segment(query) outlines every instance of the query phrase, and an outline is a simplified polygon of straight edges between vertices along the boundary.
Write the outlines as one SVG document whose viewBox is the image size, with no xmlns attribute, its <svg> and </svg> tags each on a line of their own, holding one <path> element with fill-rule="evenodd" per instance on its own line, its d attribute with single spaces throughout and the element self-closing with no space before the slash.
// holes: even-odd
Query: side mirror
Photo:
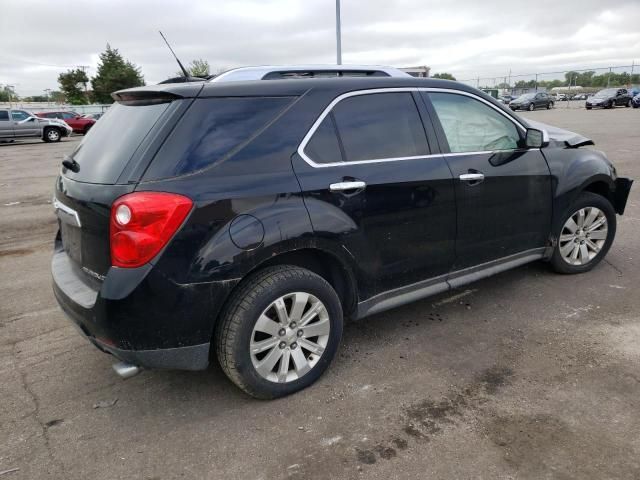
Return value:
<svg viewBox="0 0 640 480">
<path fill-rule="evenodd" d="M 548 133 L 544 130 L 530 128 L 526 130 L 525 142 L 526 148 L 542 148 L 549 145 L 549 140 Z"/>
</svg>

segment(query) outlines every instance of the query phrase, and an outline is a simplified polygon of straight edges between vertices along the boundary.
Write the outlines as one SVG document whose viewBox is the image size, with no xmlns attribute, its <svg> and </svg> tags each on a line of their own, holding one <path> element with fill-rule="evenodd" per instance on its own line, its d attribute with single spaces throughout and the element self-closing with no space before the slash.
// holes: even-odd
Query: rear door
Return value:
<svg viewBox="0 0 640 480">
<path fill-rule="evenodd" d="M 11 138 L 14 136 L 13 131 L 13 126 L 12 122 L 10 118 L 9 110 L 0 110 L 0 138 Z"/>
<path fill-rule="evenodd" d="M 454 177 L 457 208 L 457 227 L 455 271 L 524 252 L 544 247 L 550 235 L 552 207 L 551 176 L 546 161 L 540 150 L 523 148 L 524 128 L 513 118 L 488 101 L 469 93 L 451 91 L 443 92 L 436 89 L 423 94 L 433 118 L 440 145 Z"/>
<path fill-rule="evenodd" d="M 305 138 L 293 160 L 294 169 L 300 182 L 316 235 L 339 243 L 354 257 L 359 268 L 359 281 L 361 301 L 376 294 L 448 273 L 453 260 L 455 232 L 455 210 L 453 182 L 448 166 L 437 150 L 437 143 L 429 122 L 426 133 L 421 117 L 427 114 L 417 95 L 407 90 L 385 89 L 385 91 L 368 91 L 352 92 L 338 97 L 320 117 Z"/>
</svg>

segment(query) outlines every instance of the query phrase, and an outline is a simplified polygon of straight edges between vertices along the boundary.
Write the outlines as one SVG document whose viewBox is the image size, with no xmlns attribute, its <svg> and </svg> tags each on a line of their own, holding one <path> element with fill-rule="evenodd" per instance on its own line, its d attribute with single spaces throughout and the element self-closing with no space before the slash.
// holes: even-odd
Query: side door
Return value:
<svg viewBox="0 0 640 480">
<path fill-rule="evenodd" d="M 294 170 L 299 180 L 314 230 L 319 238 L 346 249 L 354 259 L 358 270 L 359 299 L 363 301 L 377 294 L 431 279 L 443 281 L 453 262 L 456 222 L 453 178 L 446 162 L 437 150 L 437 142 L 430 123 L 423 124 L 422 118 L 428 114 L 418 95 L 405 88 L 352 92 L 339 96 L 321 115 L 305 137 L 292 160 Z"/>
<path fill-rule="evenodd" d="M 14 135 L 17 137 L 30 137 L 39 135 L 39 126 L 38 122 L 34 120 L 29 120 L 33 117 L 28 112 L 21 110 L 12 110 L 11 113 L 13 124 Z"/>
<path fill-rule="evenodd" d="M 537 93 L 534 98 L 534 102 L 535 108 L 539 108 L 543 106 L 546 106 L 546 102 L 544 102 L 543 95 L 544 94 L 538 93 Z"/>
<path fill-rule="evenodd" d="M 13 123 L 10 118 L 9 110 L 0 110 L 0 138 L 11 138 L 14 136 L 13 129 Z"/>
<path fill-rule="evenodd" d="M 455 270 L 460 270 L 498 259 L 540 250 L 545 246 L 550 234 L 552 210 L 551 176 L 546 160 L 539 149 L 528 149 L 524 147 L 525 128 L 516 119 L 484 99 L 466 92 L 439 91 L 435 90 L 423 94 L 433 118 L 440 145 L 454 177 L 457 208 L 457 226 Z"/>
<path fill-rule="evenodd" d="M 616 96 L 616 104 L 620 106 L 624 106 L 627 104 L 628 100 L 628 94 L 626 89 L 619 89 Z"/>
<path fill-rule="evenodd" d="M 77 120 L 77 115 L 71 112 L 65 112 L 61 113 L 59 118 L 61 118 L 70 126 L 74 129 L 74 131 L 79 129 L 79 123 Z"/>
</svg>

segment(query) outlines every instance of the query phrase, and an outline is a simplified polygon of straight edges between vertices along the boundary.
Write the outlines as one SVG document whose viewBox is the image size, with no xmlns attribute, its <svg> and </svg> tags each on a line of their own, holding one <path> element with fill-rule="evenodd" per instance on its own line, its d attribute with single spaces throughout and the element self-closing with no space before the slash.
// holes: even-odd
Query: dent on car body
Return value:
<svg viewBox="0 0 640 480">
<path fill-rule="evenodd" d="M 567 147 L 574 148 L 589 145 L 595 145 L 595 143 L 590 139 L 574 132 L 573 132 L 532 120 L 528 120 L 529 125 L 533 128 L 546 130 L 549 136 L 549 139 L 560 143 L 564 143 Z"/>
</svg>

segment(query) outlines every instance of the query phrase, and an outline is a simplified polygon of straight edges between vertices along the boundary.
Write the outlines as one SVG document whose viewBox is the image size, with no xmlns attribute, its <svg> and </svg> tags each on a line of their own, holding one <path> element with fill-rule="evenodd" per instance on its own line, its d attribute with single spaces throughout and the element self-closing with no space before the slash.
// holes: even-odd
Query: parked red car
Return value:
<svg viewBox="0 0 640 480">
<path fill-rule="evenodd" d="M 48 118 L 52 119 L 55 118 L 64 120 L 68 125 L 72 127 L 74 133 L 79 133 L 86 134 L 92 126 L 96 123 L 95 119 L 83 117 L 75 112 L 69 111 L 51 111 L 45 112 L 36 113 L 35 115 L 42 118 Z"/>
</svg>

